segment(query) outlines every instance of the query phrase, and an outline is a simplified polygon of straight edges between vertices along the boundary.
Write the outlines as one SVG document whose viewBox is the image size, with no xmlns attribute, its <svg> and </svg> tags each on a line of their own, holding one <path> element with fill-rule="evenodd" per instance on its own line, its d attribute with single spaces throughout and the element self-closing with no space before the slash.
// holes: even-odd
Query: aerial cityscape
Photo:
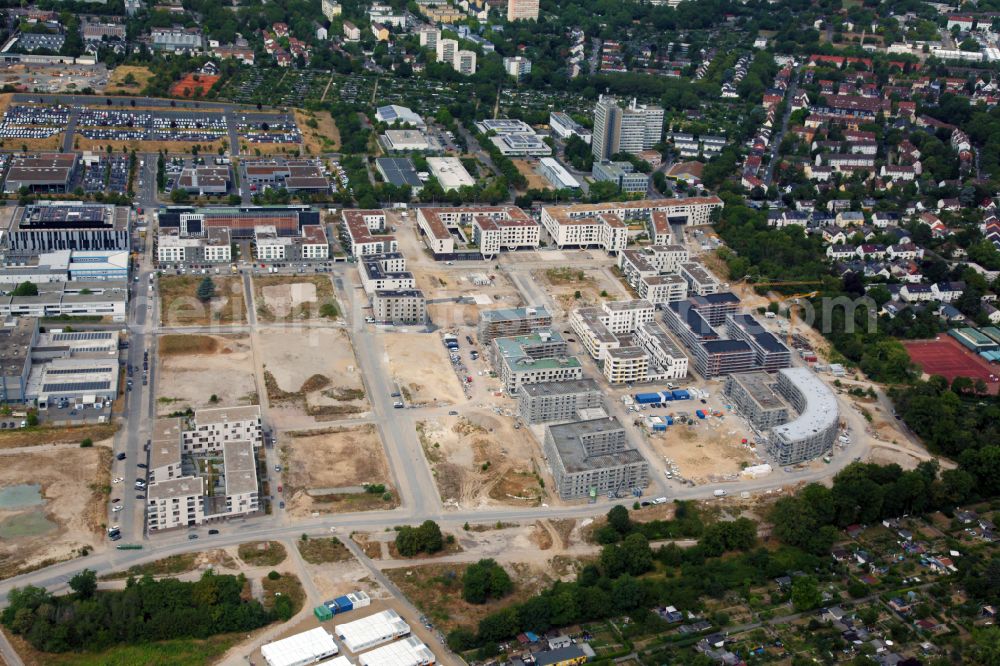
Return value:
<svg viewBox="0 0 1000 666">
<path fill-rule="evenodd" d="M 725 0 L 232 0 L 29 0 L 0 6 L 0 617 L 0 663 L 19 665 L 498 666 L 835 664 L 1000 666 L 1000 181 L 1000 2 Z"/>
</svg>

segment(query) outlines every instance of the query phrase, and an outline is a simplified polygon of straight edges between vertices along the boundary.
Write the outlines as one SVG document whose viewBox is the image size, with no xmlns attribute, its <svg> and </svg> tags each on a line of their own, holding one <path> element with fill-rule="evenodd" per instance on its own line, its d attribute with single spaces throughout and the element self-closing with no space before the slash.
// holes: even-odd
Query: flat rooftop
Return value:
<svg viewBox="0 0 1000 666">
<path fill-rule="evenodd" d="M 183 429 L 183 421 L 179 416 L 170 418 L 158 418 L 153 422 L 150 450 L 150 469 L 154 470 L 169 465 L 178 465 L 181 461 L 181 436 Z"/>
<path fill-rule="evenodd" d="M 147 491 L 147 499 L 151 501 L 192 496 L 204 496 L 204 479 L 200 477 L 188 476 L 149 484 Z"/>
<path fill-rule="evenodd" d="M 533 306 L 529 307 L 508 308 L 480 311 L 480 320 L 490 322 L 513 321 L 524 319 L 545 318 L 552 318 L 544 306 Z"/>
<path fill-rule="evenodd" d="M 31 342 L 37 329 L 38 319 L 23 317 L 5 322 L 0 329 L 0 376 L 11 377 L 21 375 L 29 358 Z"/>
<path fill-rule="evenodd" d="M 246 441 L 226 441 L 223 446 L 223 453 L 225 476 L 226 496 L 232 496 L 253 493 L 258 491 L 256 468 L 256 460 L 253 443 Z"/>
<path fill-rule="evenodd" d="M 257 404 L 248 406 L 236 406 L 202 409 L 195 412 L 195 421 L 199 426 L 211 424 L 260 419 L 260 408 Z"/>
<path fill-rule="evenodd" d="M 601 390 L 599 386 L 595 380 L 588 378 L 565 381 L 530 384 L 525 384 L 520 387 L 521 391 L 531 397 L 541 397 L 572 394 L 586 392 L 600 392 Z"/>
<path fill-rule="evenodd" d="M 806 368 L 787 368 L 779 371 L 802 395 L 806 402 L 805 408 L 795 420 L 774 428 L 773 432 L 784 438 L 794 441 L 808 437 L 818 432 L 835 426 L 839 420 L 839 413 L 836 398 L 833 393 L 819 378 L 815 373 Z"/>
<path fill-rule="evenodd" d="M 739 384 L 761 408 L 767 410 L 785 408 L 784 404 L 773 388 L 777 378 L 764 372 L 750 372 L 748 373 L 739 373 L 730 375 L 733 381 Z"/>
<path fill-rule="evenodd" d="M 547 426 L 548 431 L 552 438 L 565 470 L 569 473 L 575 473 L 627 464 L 644 462 L 644 458 L 637 450 L 628 448 L 612 454 L 588 457 L 580 437 L 614 431 L 625 433 L 616 417 L 611 417 Z M 627 446 L 627 436 L 623 440 Z"/>
</svg>

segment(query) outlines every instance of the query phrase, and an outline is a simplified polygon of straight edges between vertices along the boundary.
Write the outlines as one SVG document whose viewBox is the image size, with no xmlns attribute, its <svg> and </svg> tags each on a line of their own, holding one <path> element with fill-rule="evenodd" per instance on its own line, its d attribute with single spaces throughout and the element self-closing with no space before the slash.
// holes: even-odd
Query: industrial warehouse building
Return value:
<svg viewBox="0 0 1000 666">
<path fill-rule="evenodd" d="M 543 448 L 550 465 L 560 497 L 567 500 L 595 497 L 599 494 L 619 496 L 647 486 L 649 481 L 649 464 L 636 449 L 628 447 L 627 434 L 615 416 L 611 417 L 547 426 Z"/>
<path fill-rule="evenodd" d="M 47 409 L 51 402 L 65 399 L 88 406 L 115 399 L 118 392 L 120 370 L 117 356 L 119 340 L 119 331 L 63 331 L 58 329 L 41 332 L 37 318 L 23 317 L 6 320 L 0 331 L 0 402 L 37 402 L 39 409 Z"/>
<path fill-rule="evenodd" d="M 534 384 L 522 384 L 518 392 L 518 407 L 520 417 L 530 424 L 575 420 L 580 418 L 581 410 L 599 409 L 603 407 L 603 393 L 595 380 L 588 378 L 575 380 Z"/>
<path fill-rule="evenodd" d="M 323 627 L 318 627 L 262 646 L 261 653 L 266 662 L 270 666 L 305 666 L 316 663 L 323 659 L 336 655 L 339 650 L 332 636 Z"/>
<path fill-rule="evenodd" d="M 355 654 L 410 634 L 410 627 L 399 615 L 395 610 L 389 609 L 348 623 L 335 625 L 334 631 L 349 651 Z"/>
<path fill-rule="evenodd" d="M 417 637 L 413 636 L 373 650 L 359 656 L 359 665 L 364 666 L 430 666 L 435 663 L 436 658 L 432 651 Z"/>
<path fill-rule="evenodd" d="M 12 253 L 30 256 L 62 250 L 129 251 L 129 231 L 130 209 L 107 204 L 85 203 L 73 201 L 42 201 L 15 209 L 7 234 L 7 247 Z"/>
<path fill-rule="evenodd" d="M 818 457 L 831 450 L 839 427 L 839 413 L 836 398 L 830 389 L 808 368 L 787 368 L 778 371 L 777 392 L 791 404 L 799 414 L 796 419 L 772 429 L 766 447 L 769 457 L 780 465 L 792 465 Z"/>
</svg>

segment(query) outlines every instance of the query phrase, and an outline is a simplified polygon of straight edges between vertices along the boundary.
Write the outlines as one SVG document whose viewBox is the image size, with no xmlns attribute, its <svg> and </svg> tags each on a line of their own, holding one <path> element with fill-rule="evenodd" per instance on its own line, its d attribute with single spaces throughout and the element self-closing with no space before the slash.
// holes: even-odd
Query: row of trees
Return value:
<svg viewBox="0 0 1000 666">
<path fill-rule="evenodd" d="M 407 557 L 423 553 L 431 554 L 441 551 L 444 546 L 444 538 L 438 524 L 431 520 L 427 520 L 417 527 L 405 526 L 399 528 L 395 541 L 396 547 L 399 554 Z"/>
<path fill-rule="evenodd" d="M 96 595 L 97 581 L 94 571 L 85 570 L 70 579 L 71 595 L 55 596 L 38 587 L 14 588 L 8 596 L 8 605 L 0 615 L 0 621 L 9 630 L 25 639 L 37 650 L 53 653 L 72 651 L 98 651 L 119 644 L 132 644 L 182 638 L 205 638 L 225 632 L 249 632 L 279 618 L 276 612 L 266 610 L 258 601 L 242 599 L 246 579 L 242 576 L 222 576 L 207 572 L 196 582 L 184 582 L 174 579 L 155 580 L 150 577 L 128 580 L 124 590 L 105 591 Z"/>
</svg>

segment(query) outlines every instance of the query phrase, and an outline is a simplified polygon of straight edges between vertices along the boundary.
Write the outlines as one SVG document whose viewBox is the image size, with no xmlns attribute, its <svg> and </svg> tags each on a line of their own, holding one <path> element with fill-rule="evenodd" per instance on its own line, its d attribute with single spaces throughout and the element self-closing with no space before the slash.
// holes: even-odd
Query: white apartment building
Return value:
<svg viewBox="0 0 1000 666">
<path fill-rule="evenodd" d="M 183 453 L 197 453 L 204 452 L 220 454 L 226 441 L 248 441 L 258 448 L 263 442 L 260 409 L 256 404 L 250 406 L 226 407 L 203 409 L 195 412 L 193 428 L 184 431 L 182 437 Z"/>
<path fill-rule="evenodd" d="M 262 261 L 272 261 L 283 260 L 286 258 L 285 245 L 285 241 L 276 237 L 258 237 L 256 240 L 256 258 Z"/>
<path fill-rule="evenodd" d="M 717 279 L 706 269 L 700 264 L 691 262 L 680 265 L 680 275 L 687 281 L 689 292 L 696 295 L 702 296 L 716 293 L 720 291 L 720 285 Z"/>
<path fill-rule="evenodd" d="M 438 43 L 441 38 L 441 30 L 432 26 L 423 26 L 417 29 L 420 46 L 426 48 L 437 50 Z"/>
<path fill-rule="evenodd" d="M 203 248 L 204 256 L 206 261 L 213 262 L 227 263 L 231 261 L 231 244 L 225 244 L 215 245 L 206 243 Z"/>
<path fill-rule="evenodd" d="M 404 289 L 400 290 L 376 290 L 372 298 L 372 315 L 379 323 L 408 324 L 412 325 L 425 323 L 427 318 L 426 300 L 422 291 L 415 289 Z"/>
<path fill-rule="evenodd" d="M 560 248 L 569 245 L 598 245 L 610 252 L 618 252 L 626 248 L 628 232 L 626 221 L 635 220 L 652 221 L 654 225 L 668 230 L 657 234 L 657 240 L 669 240 L 669 224 L 706 225 L 711 222 L 712 211 L 723 207 L 723 201 L 715 196 L 674 199 L 630 201 L 543 207 L 541 215 L 542 224 Z M 602 225 L 611 225 L 616 231 L 608 230 L 602 233 Z M 573 229 L 577 225 L 583 225 L 583 229 Z"/>
<path fill-rule="evenodd" d="M 503 249 L 511 250 L 526 247 L 538 247 L 540 243 L 540 228 L 531 218 L 521 219 L 499 219 L 483 216 L 476 216 L 473 221 L 473 239 L 478 244 L 480 252 L 484 259 L 492 259 Z"/>
<path fill-rule="evenodd" d="M 652 366 L 662 373 L 662 378 L 667 380 L 682 379 L 686 377 L 688 373 L 689 360 L 678 344 L 676 344 L 664 328 L 656 322 L 647 322 L 639 325 L 635 330 L 634 337 L 637 345 L 648 353 Z"/>
<path fill-rule="evenodd" d="M 617 336 L 631 333 L 642 323 L 654 321 L 655 308 L 651 302 L 638 300 L 604 302 L 600 307 L 586 308 L 579 308 L 571 312 L 569 322 L 581 343 L 594 359 L 601 360 L 606 350 L 620 347 L 620 342 Z"/>
<path fill-rule="evenodd" d="M 343 234 L 352 256 L 357 257 L 380 254 L 393 253 L 398 250 L 398 242 L 394 236 L 384 234 L 386 227 L 386 218 L 383 210 L 355 210 L 343 209 L 342 214 L 342 224 Z"/>
<path fill-rule="evenodd" d="M 454 39 L 445 38 L 443 39 L 438 39 L 436 45 L 436 50 L 437 62 L 444 63 L 454 66 L 455 61 L 459 50 L 458 41 Z"/>
<path fill-rule="evenodd" d="M 199 525 L 204 522 L 204 513 L 202 501 L 204 496 L 204 481 L 203 477 L 186 476 L 162 482 L 151 483 L 147 490 L 147 501 L 146 518 L 149 531 L 158 531 L 175 528 Z"/>
<path fill-rule="evenodd" d="M 628 236 L 628 227 L 620 217 L 612 213 L 602 213 L 592 216 L 575 218 L 564 215 L 560 211 L 543 208 L 542 222 L 560 249 L 567 246 L 590 247 L 599 247 L 610 253 L 619 252 L 627 248 Z"/>
<path fill-rule="evenodd" d="M 475 74 L 477 66 L 477 55 L 475 51 L 467 50 L 459 50 L 456 55 L 456 58 L 453 64 L 454 69 L 460 73 L 467 76 Z"/>
<path fill-rule="evenodd" d="M 634 383 L 648 381 L 650 356 L 643 350 L 634 346 L 627 346 L 606 350 L 602 359 L 602 367 L 603 373 L 609 384 L 616 385 L 628 383 Z"/>
</svg>

